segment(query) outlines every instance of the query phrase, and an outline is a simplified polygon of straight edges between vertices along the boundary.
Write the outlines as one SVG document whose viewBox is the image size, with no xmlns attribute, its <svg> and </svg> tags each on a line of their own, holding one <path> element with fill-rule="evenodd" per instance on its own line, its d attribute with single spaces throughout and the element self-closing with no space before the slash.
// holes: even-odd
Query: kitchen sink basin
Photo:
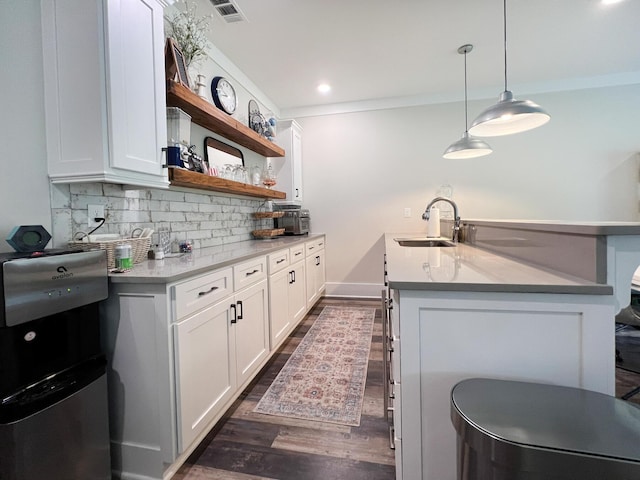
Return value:
<svg viewBox="0 0 640 480">
<path fill-rule="evenodd" d="M 395 241 L 399 243 L 400 246 L 413 247 L 452 247 L 456 245 L 452 241 L 440 238 L 413 237 L 411 238 L 394 238 Z"/>
</svg>

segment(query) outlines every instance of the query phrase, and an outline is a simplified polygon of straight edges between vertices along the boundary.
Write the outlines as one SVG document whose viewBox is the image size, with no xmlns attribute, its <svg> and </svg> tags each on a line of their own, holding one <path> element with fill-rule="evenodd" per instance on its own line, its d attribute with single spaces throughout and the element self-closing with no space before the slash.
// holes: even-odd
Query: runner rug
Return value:
<svg viewBox="0 0 640 480">
<path fill-rule="evenodd" d="M 258 413 L 356 426 L 360 424 L 361 415 L 375 312 L 375 308 L 362 308 L 326 306 L 253 411 Z"/>
</svg>

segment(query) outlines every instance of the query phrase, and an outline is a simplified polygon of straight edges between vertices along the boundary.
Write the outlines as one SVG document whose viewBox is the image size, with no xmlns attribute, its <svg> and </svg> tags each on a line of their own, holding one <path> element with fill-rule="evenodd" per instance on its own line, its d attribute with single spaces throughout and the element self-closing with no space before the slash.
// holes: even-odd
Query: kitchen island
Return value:
<svg viewBox="0 0 640 480">
<path fill-rule="evenodd" d="M 450 421 L 450 390 L 460 380 L 476 376 L 530 381 L 577 387 L 613 395 L 615 382 L 614 343 L 614 318 L 625 290 L 627 298 L 633 272 L 640 262 L 640 225 L 609 226 L 582 224 L 578 226 L 553 224 L 554 232 L 546 232 L 542 221 L 533 228 L 507 222 L 489 226 L 478 221 L 467 223 L 465 243 L 450 247 L 401 247 L 393 238 L 411 236 L 406 234 L 385 234 L 386 267 L 389 301 L 390 399 L 393 422 L 398 479 L 454 480 L 456 476 L 456 436 Z M 527 256 L 539 255 L 541 249 L 552 250 L 554 241 L 560 250 L 577 251 L 582 262 L 580 275 L 543 265 Z M 556 260 L 556 267 L 562 267 L 567 262 Z"/>
</svg>

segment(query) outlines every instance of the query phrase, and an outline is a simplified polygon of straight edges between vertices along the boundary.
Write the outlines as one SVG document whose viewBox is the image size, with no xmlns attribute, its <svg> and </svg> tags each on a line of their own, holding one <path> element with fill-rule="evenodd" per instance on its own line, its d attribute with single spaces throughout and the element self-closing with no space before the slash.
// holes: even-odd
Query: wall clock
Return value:
<svg viewBox="0 0 640 480">
<path fill-rule="evenodd" d="M 233 114 L 237 107 L 237 98 L 236 93 L 232 85 L 223 77 L 218 76 L 213 78 L 211 85 L 211 89 L 212 97 L 216 106 L 228 114 Z"/>
</svg>

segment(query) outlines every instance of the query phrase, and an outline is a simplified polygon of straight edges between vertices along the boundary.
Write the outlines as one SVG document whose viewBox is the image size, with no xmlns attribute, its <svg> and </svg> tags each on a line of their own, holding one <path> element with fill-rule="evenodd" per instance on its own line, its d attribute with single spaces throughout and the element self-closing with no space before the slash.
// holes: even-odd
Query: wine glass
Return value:
<svg viewBox="0 0 640 480">
<path fill-rule="evenodd" d="M 275 184 L 276 186 L 276 176 L 270 164 L 264 169 L 262 176 L 262 183 L 266 188 L 271 189 Z"/>
</svg>

